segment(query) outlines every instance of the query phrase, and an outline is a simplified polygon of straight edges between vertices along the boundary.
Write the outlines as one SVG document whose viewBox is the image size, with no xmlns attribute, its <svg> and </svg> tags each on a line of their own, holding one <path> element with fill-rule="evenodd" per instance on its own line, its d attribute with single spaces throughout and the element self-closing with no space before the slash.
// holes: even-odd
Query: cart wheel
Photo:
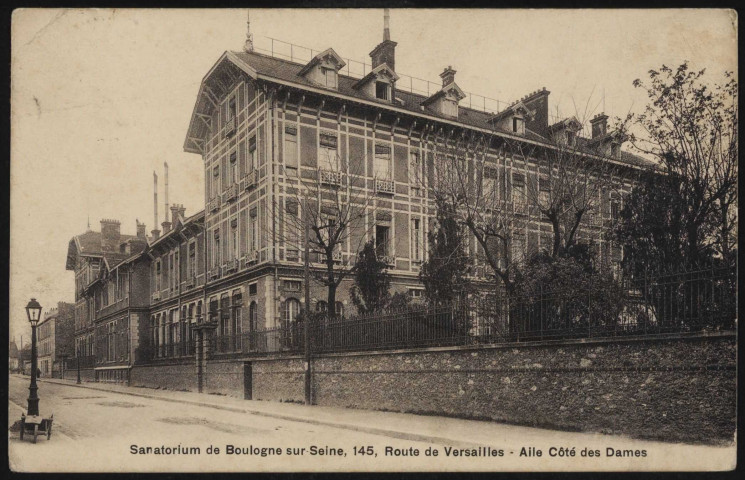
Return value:
<svg viewBox="0 0 745 480">
<path fill-rule="evenodd" d="M 37 442 L 38 428 L 38 424 L 34 424 L 33 442 L 34 444 Z"/>
</svg>

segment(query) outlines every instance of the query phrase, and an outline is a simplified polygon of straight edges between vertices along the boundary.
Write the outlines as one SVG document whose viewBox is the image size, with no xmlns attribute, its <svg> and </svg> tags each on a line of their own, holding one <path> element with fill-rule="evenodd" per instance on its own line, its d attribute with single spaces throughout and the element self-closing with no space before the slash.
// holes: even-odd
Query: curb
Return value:
<svg viewBox="0 0 745 480">
<path fill-rule="evenodd" d="M 46 379 L 42 381 L 56 384 L 105 392 L 114 393 L 138 397 L 217 409 L 238 413 L 244 413 L 283 420 L 342 429 L 377 435 L 387 436 L 404 440 L 450 445 L 469 448 L 491 446 L 486 444 L 455 440 L 444 437 L 431 436 L 380 428 L 320 420 L 297 416 L 281 414 L 252 409 L 218 405 L 211 403 L 180 399 L 169 398 L 145 393 L 117 391 L 83 384 L 69 383 L 55 379 Z"/>
</svg>

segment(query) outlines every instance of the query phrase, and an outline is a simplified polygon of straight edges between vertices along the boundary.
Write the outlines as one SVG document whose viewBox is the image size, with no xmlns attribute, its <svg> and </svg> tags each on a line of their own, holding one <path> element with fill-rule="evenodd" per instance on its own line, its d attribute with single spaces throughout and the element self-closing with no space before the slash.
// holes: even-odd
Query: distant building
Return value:
<svg viewBox="0 0 745 480">
<path fill-rule="evenodd" d="M 9 341 L 9 372 L 15 372 L 19 371 L 19 351 L 15 341 Z"/>
<path fill-rule="evenodd" d="M 72 356 L 74 341 L 74 304 L 58 302 L 58 306 L 53 308 L 46 312 L 44 318 L 39 324 L 37 328 L 37 364 L 42 376 L 48 376 L 61 377 L 65 357 Z"/>
</svg>

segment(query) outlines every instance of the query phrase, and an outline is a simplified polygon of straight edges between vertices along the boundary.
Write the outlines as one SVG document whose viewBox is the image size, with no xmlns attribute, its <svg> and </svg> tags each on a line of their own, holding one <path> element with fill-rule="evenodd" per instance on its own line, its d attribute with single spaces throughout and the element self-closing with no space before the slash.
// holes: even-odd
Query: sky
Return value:
<svg viewBox="0 0 745 480">
<path fill-rule="evenodd" d="M 11 201 L 9 339 L 29 341 L 30 329 L 23 307 L 34 296 L 46 310 L 61 301 L 74 302 L 74 274 L 64 270 L 68 241 L 88 228 L 99 231 L 101 218 L 119 219 L 123 234 L 135 234 L 135 219 L 146 222 L 148 233 L 153 227 L 153 170 L 159 175 L 159 221 L 163 220 L 163 162 L 169 162 L 169 203 L 183 203 L 187 216 L 203 208 L 203 167 L 200 156 L 183 152 L 183 143 L 201 79 L 225 50 L 241 50 L 246 37 L 246 10 L 74 9 L 15 9 L 11 29 Z M 631 83 L 664 64 L 675 67 L 684 61 L 715 76 L 737 69 L 736 13 L 725 10 L 419 10 L 391 9 L 391 37 L 396 43 L 396 71 L 440 84 L 439 74 L 449 64 L 457 71 L 456 82 L 465 91 L 510 103 L 539 88 L 547 87 L 551 112 L 588 118 L 601 112 L 620 117 L 643 108 L 647 96 Z M 332 46 L 341 57 L 369 63 L 369 53 L 382 39 L 383 9 L 337 10 L 284 10 L 250 9 L 251 29 L 257 49 L 271 49 L 269 37 L 320 51 Z"/>
</svg>

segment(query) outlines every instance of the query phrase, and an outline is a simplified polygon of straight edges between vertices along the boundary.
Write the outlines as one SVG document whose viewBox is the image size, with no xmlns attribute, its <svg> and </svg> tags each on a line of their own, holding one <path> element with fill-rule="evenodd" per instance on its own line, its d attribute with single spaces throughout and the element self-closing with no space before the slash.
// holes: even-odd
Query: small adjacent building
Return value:
<svg viewBox="0 0 745 480">
<path fill-rule="evenodd" d="M 65 358 L 72 355 L 74 346 L 74 304 L 58 302 L 57 306 L 52 308 L 46 313 L 37 328 L 37 356 L 38 368 L 42 376 L 61 378 L 63 373 Z"/>
</svg>

